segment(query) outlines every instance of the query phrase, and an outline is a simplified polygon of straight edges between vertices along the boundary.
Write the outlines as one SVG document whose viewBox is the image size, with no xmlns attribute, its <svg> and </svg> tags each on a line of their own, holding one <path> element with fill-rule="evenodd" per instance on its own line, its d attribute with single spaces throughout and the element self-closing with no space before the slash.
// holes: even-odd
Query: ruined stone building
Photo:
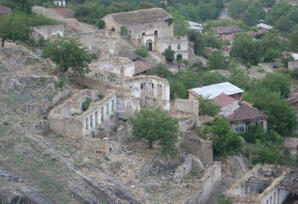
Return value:
<svg viewBox="0 0 298 204">
<path fill-rule="evenodd" d="M 66 101 L 62 104 L 52 109 L 48 116 L 50 127 L 54 131 L 59 134 L 70 137 L 77 138 L 85 136 L 91 136 L 97 133 L 100 129 L 104 129 L 108 130 L 115 123 L 111 120 L 116 117 L 117 114 L 130 114 L 135 111 L 140 109 L 138 100 L 134 98 L 122 94 L 115 91 L 110 91 L 105 97 L 101 99 L 97 91 L 88 89 L 86 90 L 82 90 Z M 83 104 L 89 99 L 90 104 L 87 110 L 83 110 Z"/>
<path fill-rule="evenodd" d="M 298 169 L 288 169 L 283 167 L 271 166 L 268 165 L 264 166 L 257 165 L 232 186 L 229 190 L 225 192 L 225 195 L 232 200 L 234 204 L 282 204 L 286 199 L 290 200 L 297 199 L 298 191 Z"/>
<path fill-rule="evenodd" d="M 173 17 L 162 8 L 152 8 L 150 9 L 143 9 L 129 12 L 115 13 L 107 15 L 103 19 L 108 30 L 114 30 L 120 33 L 123 27 L 127 28 L 127 29 L 132 41 L 138 46 L 144 46 L 150 51 L 157 51 L 162 54 L 168 47 L 175 51 L 175 55 L 176 59 L 189 59 L 188 55 L 189 51 L 188 40 L 183 37 L 178 38 L 174 37 L 173 26 Z"/>
<path fill-rule="evenodd" d="M 51 41 L 56 39 L 58 36 L 63 37 L 64 35 L 64 26 L 62 25 L 55 25 L 51 26 L 40 26 L 34 27 L 32 28 L 31 37 L 35 42 L 39 42 L 41 40 L 47 40 Z"/>
<path fill-rule="evenodd" d="M 111 58 L 101 59 L 89 65 L 91 72 L 89 75 L 96 75 L 96 73 L 105 72 L 113 73 L 121 76 L 122 77 L 133 77 L 135 74 L 135 67 L 133 62 L 129 59 L 125 57 L 109 57 Z"/>
<path fill-rule="evenodd" d="M 137 98 L 141 98 L 141 106 L 146 107 L 144 106 L 149 106 L 155 104 L 160 106 L 165 110 L 170 110 L 170 88 L 169 84 L 167 80 L 156 76 L 151 76 L 142 75 L 127 79 L 126 79 L 123 85 L 124 87 L 129 89 L 131 94 L 132 95 Z"/>
</svg>

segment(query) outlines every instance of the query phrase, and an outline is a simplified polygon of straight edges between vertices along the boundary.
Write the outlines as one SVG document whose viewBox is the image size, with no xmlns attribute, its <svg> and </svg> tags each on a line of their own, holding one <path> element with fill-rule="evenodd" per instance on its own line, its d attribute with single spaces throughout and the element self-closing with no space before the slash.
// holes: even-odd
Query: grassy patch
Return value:
<svg viewBox="0 0 298 204">
<path fill-rule="evenodd" d="M 263 69 L 258 69 L 257 72 L 260 73 L 265 73 L 267 72 Z"/>
</svg>

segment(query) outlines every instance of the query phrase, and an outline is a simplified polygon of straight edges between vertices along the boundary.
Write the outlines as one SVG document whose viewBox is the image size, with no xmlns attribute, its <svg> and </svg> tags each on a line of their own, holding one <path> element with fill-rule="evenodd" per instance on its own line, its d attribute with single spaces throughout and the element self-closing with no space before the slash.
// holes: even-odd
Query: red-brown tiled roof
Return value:
<svg viewBox="0 0 298 204">
<path fill-rule="evenodd" d="M 226 94 L 223 93 L 213 99 L 212 102 L 214 104 L 218 105 L 222 108 L 223 108 L 228 105 L 235 101 L 237 101 L 231 97 L 226 95 Z"/>
<path fill-rule="evenodd" d="M 240 107 L 231 115 L 226 118 L 231 122 L 241 121 L 250 120 L 250 121 L 255 120 L 261 118 L 267 118 L 267 115 L 266 115 L 262 112 L 253 107 L 250 106 L 246 104 L 240 104 Z"/>
<path fill-rule="evenodd" d="M 292 105 L 293 104 L 297 103 L 298 101 L 298 92 L 294 92 L 296 93 L 292 93 L 287 100 L 288 103 Z"/>
<path fill-rule="evenodd" d="M 60 15 L 67 18 L 68 16 L 68 18 L 73 16 L 73 11 L 71 9 L 65 8 L 51 8 L 55 11 Z"/>
<path fill-rule="evenodd" d="M 151 64 L 148 63 L 140 60 L 138 60 L 134 62 L 135 70 L 135 75 L 139 74 L 150 69 L 151 69 L 152 65 L 151 67 Z"/>
<path fill-rule="evenodd" d="M 7 14 L 12 13 L 12 10 L 9 8 L 5 7 L 1 5 L 0 6 L 0 14 Z"/>
</svg>

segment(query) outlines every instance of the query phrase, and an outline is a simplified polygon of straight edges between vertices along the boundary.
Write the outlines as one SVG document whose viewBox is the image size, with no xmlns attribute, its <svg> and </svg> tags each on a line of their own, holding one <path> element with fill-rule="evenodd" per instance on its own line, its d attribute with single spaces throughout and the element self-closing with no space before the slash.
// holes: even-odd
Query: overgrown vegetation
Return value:
<svg viewBox="0 0 298 204">
<path fill-rule="evenodd" d="M 90 107 L 91 99 L 90 98 L 86 98 L 84 102 L 82 103 L 82 107 L 81 108 L 84 113 L 87 109 L 88 111 L 89 105 Z"/>
<path fill-rule="evenodd" d="M 211 100 L 205 99 L 202 97 L 200 97 L 199 100 L 199 115 L 204 115 L 215 116 L 219 113 L 220 109 L 220 106 L 219 106 L 215 104 L 213 104 Z"/>
<path fill-rule="evenodd" d="M 210 127 L 207 128 L 207 131 L 211 134 L 212 134 L 211 138 L 213 142 L 213 150 L 215 155 L 218 156 L 222 156 L 233 155 L 241 153 L 243 144 L 241 140 L 240 134 L 236 134 L 232 132 L 229 122 L 226 119 L 222 118 L 216 118 L 215 120 Z"/>
<path fill-rule="evenodd" d="M 70 37 L 62 37 L 64 38 L 59 38 L 52 42 L 49 42 L 46 47 L 44 47 L 42 55 L 44 57 L 49 58 L 55 62 L 58 66 L 58 71 L 62 73 L 66 73 L 70 68 L 75 74 L 83 75 L 89 72 L 89 68 L 88 64 L 93 60 L 95 56 L 89 52 L 89 51 L 86 47 L 82 46 L 76 38 Z"/>
<path fill-rule="evenodd" d="M 138 140 L 142 140 L 143 139 L 147 141 L 151 150 L 153 147 L 153 143 L 158 140 L 161 145 L 161 151 L 166 154 L 173 155 L 177 152 L 176 145 L 178 133 L 178 121 L 174 118 L 169 115 L 169 113 L 163 110 L 159 107 L 148 107 L 143 109 L 139 112 L 137 112 L 135 116 L 128 121 L 132 124 L 132 133 L 134 137 Z"/>
<path fill-rule="evenodd" d="M 145 58 L 148 57 L 149 54 L 148 53 L 147 49 L 144 47 L 137 47 L 135 51 L 135 53 L 141 57 Z"/>
</svg>

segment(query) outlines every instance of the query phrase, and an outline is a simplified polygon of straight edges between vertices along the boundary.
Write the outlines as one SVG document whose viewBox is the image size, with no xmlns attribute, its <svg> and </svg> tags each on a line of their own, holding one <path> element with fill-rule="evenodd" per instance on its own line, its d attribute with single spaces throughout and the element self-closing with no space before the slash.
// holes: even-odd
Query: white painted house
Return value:
<svg viewBox="0 0 298 204">
<path fill-rule="evenodd" d="M 66 5 L 66 0 L 54 0 L 54 4 L 59 7 L 65 7 Z"/>
</svg>

